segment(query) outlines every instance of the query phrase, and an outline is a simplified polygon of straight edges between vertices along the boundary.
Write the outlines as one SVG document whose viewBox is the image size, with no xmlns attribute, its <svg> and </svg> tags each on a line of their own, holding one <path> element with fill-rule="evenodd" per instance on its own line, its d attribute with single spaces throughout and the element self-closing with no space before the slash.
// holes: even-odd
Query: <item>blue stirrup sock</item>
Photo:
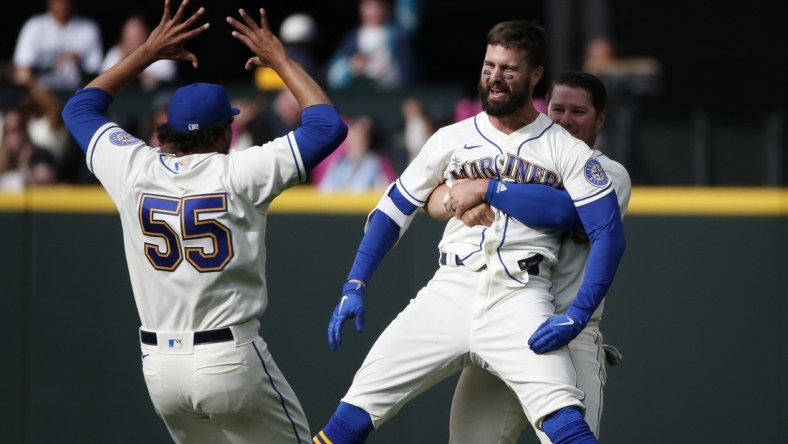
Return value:
<svg viewBox="0 0 788 444">
<path fill-rule="evenodd" d="M 313 442 L 317 443 L 350 444 L 364 444 L 369 434 L 374 428 L 369 414 L 364 410 L 347 403 L 341 402 L 339 406 L 334 414 L 330 419 L 327 425 L 313 438 Z"/>
<path fill-rule="evenodd" d="M 546 416 L 542 424 L 542 428 L 553 444 L 598 444 L 599 442 L 591 431 L 588 425 L 584 420 L 581 411 L 576 407 L 565 407 Z"/>
</svg>

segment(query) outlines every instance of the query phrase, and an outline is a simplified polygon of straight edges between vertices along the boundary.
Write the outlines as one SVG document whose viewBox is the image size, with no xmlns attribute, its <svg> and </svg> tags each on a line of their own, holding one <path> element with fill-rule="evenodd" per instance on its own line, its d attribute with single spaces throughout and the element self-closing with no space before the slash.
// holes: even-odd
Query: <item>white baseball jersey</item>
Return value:
<svg viewBox="0 0 788 444">
<path fill-rule="evenodd" d="M 267 305 L 265 237 L 268 208 L 272 199 L 290 186 L 307 178 L 293 132 L 268 143 L 225 155 L 217 153 L 197 154 L 180 157 L 164 154 L 132 136 L 112 122 L 101 127 L 91 139 L 86 158 L 89 169 L 96 175 L 120 211 L 127 262 L 134 294 L 143 330 L 183 332 L 208 330 L 240 324 L 261 316 Z"/>
<path fill-rule="evenodd" d="M 452 403 L 450 426 L 450 444 L 476 444 L 482 442 L 495 442 L 503 444 L 514 444 L 527 423 L 527 419 L 517 398 L 503 381 L 478 367 L 466 367 L 459 379 Z M 577 387 L 584 392 L 583 403 L 585 407 L 584 417 L 594 434 L 598 437 L 603 405 L 603 390 L 606 379 L 606 370 L 604 364 L 604 351 L 601 347 L 603 340 L 599 327 L 604 304 L 604 298 L 586 327 L 567 347 L 577 374 Z M 553 267 L 551 278 L 553 285 L 551 291 L 555 296 L 556 312 L 564 312 L 572 303 L 583 280 L 585 268 L 590 252 L 590 242 L 578 242 L 568 237 L 563 240 L 558 256 L 558 263 Z M 631 181 L 625 168 L 595 149 L 594 155 L 611 179 L 617 196 L 622 217 L 626 214 L 631 194 Z M 549 438 L 537 429 L 537 435 L 543 444 L 550 444 Z"/>
<path fill-rule="evenodd" d="M 385 330 L 372 347 L 343 400 L 368 412 L 376 428 L 391 417 L 409 400 L 433 384 L 471 364 L 485 368 L 509 385 L 518 398 L 519 404 L 538 427 L 545 415 L 568 406 L 582 407 L 583 392 L 576 388 L 576 376 L 566 347 L 539 356 L 529 349 L 527 341 L 541 324 L 555 313 L 550 287 L 549 267 L 556 262 L 563 235 L 562 231 L 532 229 L 496 209 L 496 220 L 492 227 L 468 227 L 454 218 L 448 222 L 439 246 L 442 252 L 456 255 L 463 263 L 450 262 L 440 267 L 431 280 Z M 413 205 L 423 206 L 434 189 L 443 182 L 463 178 L 500 178 L 503 186 L 511 182 L 531 182 L 566 188 L 578 207 L 593 202 L 613 192 L 610 181 L 590 148 L 541 113 L 532 123 L 507 136 L 493 127 L 485 112 L 441 129 L 432 136 L 395 184 Z M 530 277 L 521 260 L 540 253 L 546 257 L 535 276 Z M 384 198 L 378 208 L 397 222 L 404 219 Z"/>
<path fill-rule="evenodd" d="M 535 183 L 566 188 L 577 206 L 581 206 L 605 196 L 613 190 L 610 181 L 586 144 L 572 136 L 563 128 L 541 113 L 533 123 L 511 134 L 507 135 L 494 128 L 485 112 L 473 117 L 441 129 L 432 136 L 398 181 L 397 186 L 414 205 L 423 206 L 434 188 L 444 181 L 448 183 L 461 178 L 501 178 L 504 187 L 506 182 Z M 562 238 L 559 229 L 533 229 L 495 210 L 496 214 L 495 225 L 491 228 L 480 226 L 468 227 L 455 217 L 449 220 L 439 247 L 442 251 L 455 254 L 471 269 L 477 270 L 486 265 L 494 270 L 496 278 L 513 286 L 523 286 L 529 279 L 528 273 L 517 264 L 519 260 L 541 253 L 550 266 L 556 262 Z"/>
</svg>

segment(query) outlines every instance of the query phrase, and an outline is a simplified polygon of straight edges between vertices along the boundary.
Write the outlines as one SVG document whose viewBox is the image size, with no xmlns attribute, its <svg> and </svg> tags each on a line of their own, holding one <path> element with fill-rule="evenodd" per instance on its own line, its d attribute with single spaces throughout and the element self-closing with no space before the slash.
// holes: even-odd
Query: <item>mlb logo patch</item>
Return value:
<svg viewBox="0 0 788 444">
<path fill-rule="evenodd" d="M 182 346 L 182 341 L 179 339 L 169 339 L 168 342 L 168 347 L 171 348 L 181 348 Z"/>
</svg>

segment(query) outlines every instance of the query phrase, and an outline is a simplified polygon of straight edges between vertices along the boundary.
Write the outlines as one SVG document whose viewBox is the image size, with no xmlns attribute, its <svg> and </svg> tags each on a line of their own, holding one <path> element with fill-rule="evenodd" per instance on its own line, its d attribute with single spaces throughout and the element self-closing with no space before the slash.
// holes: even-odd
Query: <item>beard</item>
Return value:
<svg viewBox="0 0 788 444">
<path fill-rule="evenodd" d="M 493 103 L 489 102 L 489 86 L 486 86 L 479 82 L 478 87 L 478 93 L 482 103 L 483 110 L 489 115 L 495 117 L 506 117 L 514 114 L 522 108 L 527 102 L 529 98 L 530 84 L 530 80 L 527 80 L 522 89 L 513 90 L 509 89 L 509 98 L 501 102 Z M 501 85 L 506 85 L 502 81 Z"/>
</svg>

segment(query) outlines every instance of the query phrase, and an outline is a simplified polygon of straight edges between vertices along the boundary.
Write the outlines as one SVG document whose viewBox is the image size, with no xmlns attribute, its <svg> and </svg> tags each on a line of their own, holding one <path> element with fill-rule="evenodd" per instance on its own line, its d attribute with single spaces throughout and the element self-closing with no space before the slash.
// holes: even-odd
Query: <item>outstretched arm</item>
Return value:
<svg viewBox="0 0 788 444">
<path fill-rule="evenodd" d="M 198 61 L 195 55 L 185 50 L 183 45 L 188 41 L 205 32 L 211 26 L 206 23 L 192 30 L 193 26 L 206 10 L 202 7 L 184 21 L 185 9 L 190 0 L 184 0 L 178 8 L 173 17 L 170 12 L 170 0 L 165 0 L 165 6 L 161 21 L 145 42 L 127 57 L 89 83 L 86 88 L 99 88 L 114 97 L 127 85 L 139 75 L 151 64 L 161 59 L 168 59 L 192 62 L 193 68 L 198 68 Z"/>
<path fill-rule="evenodd" d="M 246 61 L 245 68 L 249 70 L 256 66 L 270 67 L 279 75 L 296 98 L 301 110 L 301 126 L 294 133 L 306 169 L 310 170 L 328 156 L 346 137 L 347 127 L 342 120 L 338 110 L 334 108 L 327 94 L 305 70 L 288 56 L 281 41 L 272 33 L 268 24 L 265 9 L 259 8 L 260 18 L 259 24 L 252 19 L 243 8 L 239 10 L 241 21 L 227 16 L 227 21 L 234 29 L 232 36 L 239 40 L 255 54 Z"/>
<path fill-rule="evenodd" d="M 256 66 L 270 67 L 279 75 L 298 101 L 301 110 L 316 104 L 331 104 L 329 97 L 311 76 L 296 62 L 289 58 L 280 40 L 272 33 L 267 21 L 267 17 L 264 9 L 260 7 L 260 24 L 256 23 L 243 8 L 238 11 L 242 21 L 237 20 L 232 17 L 227 17 L 227 21 L 235 30 L 231 35 L 247 46 L 255 55 L 247 60 L 245 67 L 248 71 Z"/>
<path fill-rule="evenodd" d="M 381 200 L 370 215 L 364 236 L 360 244 L 346 282 L 342 290 L 342 295 L 333 312 L 329 323 L 328 334 L 330 348 L 335 351 L 341 342 L 343 324 L 350 318 L 355 318 L 357 332 L 363 331 L 365 310 L 363 301 L 366 285 L 370 280 L 385 256 L 394 245 L 408 227 L 416 213 L 417 207 L 405 198 L 399 190 L 396 185 L 392 185 L 386 192 Z"/>
<path fill-rule="evenodd" d="M 77 92 L 65 105 L 62 114 L 64 121 L 81 148 L 85 153 L 92 137 L 98 129 L 109 121 L 105 114 L 115 96 L 147 67 L 154 62 L 161 59 L 188 60 L 197 68 L 197 57 L 184 49 L 183 44 L 206 31 L 210 25 L 204 24 L 197 28 L 191 28 L 204 13 L 203 7 L 187 19 L 183 20 L 188 0 L 183 1 L 174 16 L 170 16 L 170 0 L 165 0 L 164 12 L 160 23 L 151 33 L 148 39 L 131 54 L 93 80 L 83 89 Z"/>
</svg>

